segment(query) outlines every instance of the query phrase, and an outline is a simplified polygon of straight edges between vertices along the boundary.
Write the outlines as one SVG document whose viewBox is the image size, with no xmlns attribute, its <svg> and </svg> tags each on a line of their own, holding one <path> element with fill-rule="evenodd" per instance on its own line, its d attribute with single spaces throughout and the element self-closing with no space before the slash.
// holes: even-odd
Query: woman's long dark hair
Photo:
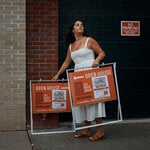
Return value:
<svg viewBox="0 0 150 150">
<path fill-rule="evenodd" d="M 77 21 L 81 21 L 83 24 L 83 21 L 79 20 L 74 21 L 72 24 L 71 24 L 69 28 L 66 32 L 64 38 L 66 44 L 68 45 L 74 42 L 75 40 L 75 39 L 74 35 L 72 31 L 75 23 Z M 85 27 L 84 23 L 83 25 L 84 27 L 84 31 L 82 35 L 85 36 L 89 36 L 89 35 L 86 30 Z"/>
</svg>

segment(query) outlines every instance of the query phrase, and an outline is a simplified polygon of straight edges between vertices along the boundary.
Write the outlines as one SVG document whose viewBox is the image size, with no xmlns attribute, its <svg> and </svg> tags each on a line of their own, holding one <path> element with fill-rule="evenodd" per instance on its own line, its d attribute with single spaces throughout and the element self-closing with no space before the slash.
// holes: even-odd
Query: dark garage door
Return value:
<svg viewBox="0 0 150 150">
<path fill-rule="evenodd" d="M 123 118 L 145 118 L 150 117 L 149 108 L 150 94 L 149 89 L 150 79 L 150 63 L 147 61 L 150 57 L 150 42 L 149 38 L 150 32 L 149 28 L 150 26 L 150 6 L 147 0 L 138 1 L 116 0 L 101 0 L 103 1 L 95 0 L 79 0 L 81 1 L 73 0 L 60 0 L 59 3 L 59 67 L 65 59 L 67 48 L 63 41 L 63 37 L 64 33 L 73 20 L 81 19 L 85 22 L 88 32 L 98 41 L 105 52 L 106 52 L 105 63 L 110 62 L 117 62 L 117 73 L 121 103 L 122 108 Z M 120 30 L 121 26 L 121 20 L 130 21 L 140 21 L 140 36 L 121 36 Z M 60 78 L 66 78 L 65 72 Z M 110 112 L 113 112 L 113 107 L 111 107 Z M 73 63 L 72 65 L 69 67 L 73 67 Z"/>
</svg>

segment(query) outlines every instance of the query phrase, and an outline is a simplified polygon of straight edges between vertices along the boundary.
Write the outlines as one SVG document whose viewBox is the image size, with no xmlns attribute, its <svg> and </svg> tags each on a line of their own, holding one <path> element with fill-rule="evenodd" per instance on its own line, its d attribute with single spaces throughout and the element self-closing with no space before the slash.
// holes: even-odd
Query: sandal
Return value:
<svg viewBox="0 0 150 150">
<path fill-rule="evenodd" d="M 89 137 L 90 142 L 91 141 L 93 141 L 104 140 L 105 138 L 105 136 L 103 135 L 95 134 Z"/>
<path fill-rule="evenodd" d="M 74 135 L 75 139 L 76 138 L 89 137 L 90 135 L 90 133 L 81 132 Z"/>
</svg>

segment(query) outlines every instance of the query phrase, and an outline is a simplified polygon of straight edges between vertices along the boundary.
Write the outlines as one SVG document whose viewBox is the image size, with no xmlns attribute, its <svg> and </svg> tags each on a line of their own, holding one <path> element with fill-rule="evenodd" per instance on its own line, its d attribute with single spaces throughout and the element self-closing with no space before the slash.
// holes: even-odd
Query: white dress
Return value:
<svg viewBox="0 0 150 150">
<path fill-rule="evenodd" d="M 106 117 L 105 108 L 105 103 L 96 103 L 98 104 L 93 104 L 80 106 L 74 107 L 75 119 L 76 123 L 82 123 L 84 121 L 94 121 L 96 117 L 97 118 L 102 117 Z M 88 48 L 87 45 L 89 39 L 88 37 L 83 48 L 76 50 L 77 51 L 72 51 L 71 48 L 71 43 L 70 45 L 71 57 L 75 64 L 74 70 L 77 71 L 77 70 L 81 70 L 81 68 L 90 69 L 95 58 L 94 59 L 94 54 L 93 50 Z"/>
</svg>

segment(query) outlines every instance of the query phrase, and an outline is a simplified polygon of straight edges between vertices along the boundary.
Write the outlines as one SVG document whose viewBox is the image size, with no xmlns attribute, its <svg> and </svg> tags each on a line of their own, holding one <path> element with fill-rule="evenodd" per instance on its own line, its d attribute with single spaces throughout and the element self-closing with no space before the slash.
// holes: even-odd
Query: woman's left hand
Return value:
<svg viewBox="0 0 150 150">
<path fill-rule="evenodd" d="M 96 58 L 93 62 L 92 66 L 93 68 L 98 66 L 99 64 L 99 62 Z"/>
</svg>

